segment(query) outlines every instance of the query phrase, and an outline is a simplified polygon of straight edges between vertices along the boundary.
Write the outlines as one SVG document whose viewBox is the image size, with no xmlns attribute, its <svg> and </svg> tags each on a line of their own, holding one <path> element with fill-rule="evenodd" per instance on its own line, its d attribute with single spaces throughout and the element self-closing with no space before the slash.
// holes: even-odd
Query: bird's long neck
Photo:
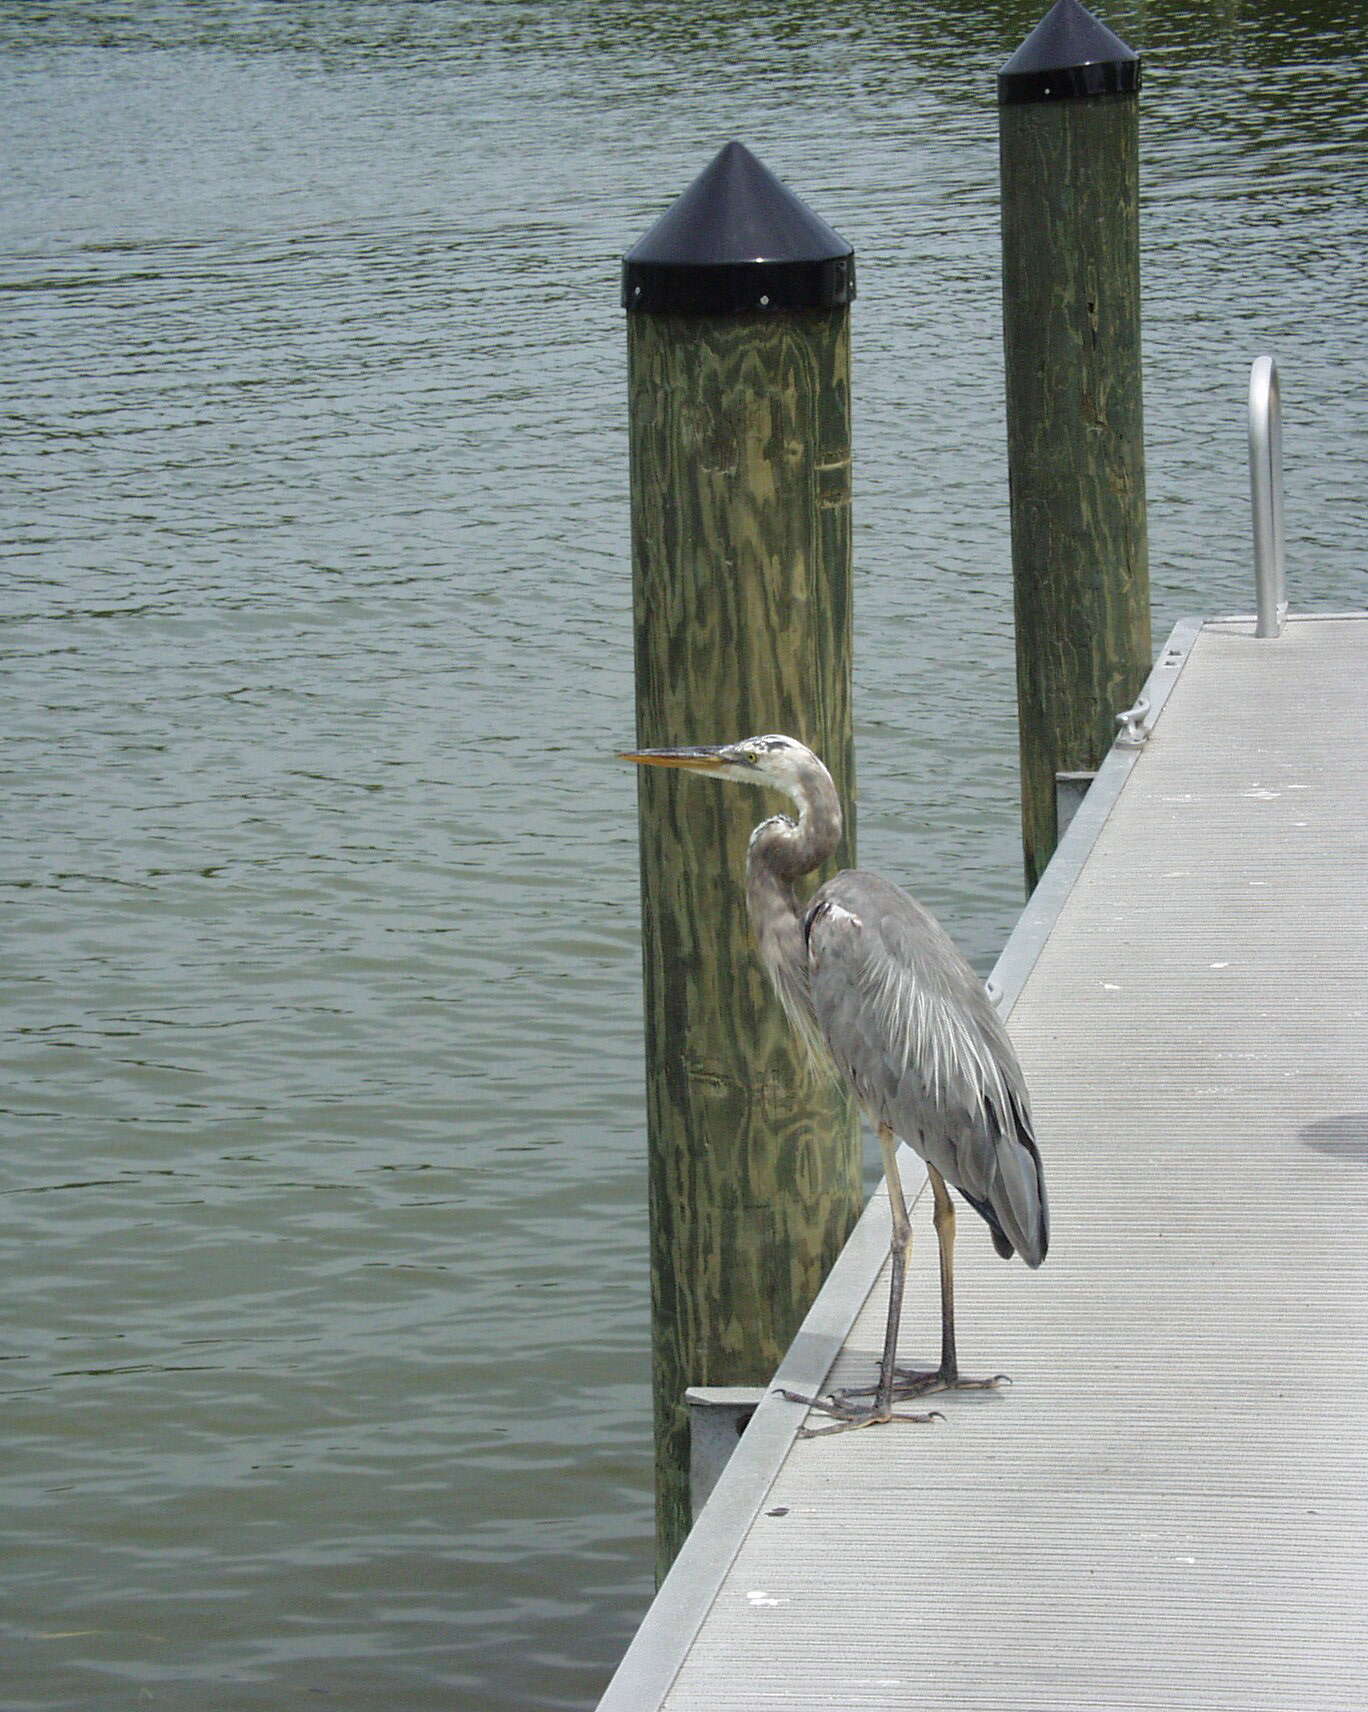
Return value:
<svg viewBox="0 0 1368 1712">
<path fill-rule="evenodd" d="M 755 828 L 748 847 L 746 885 L 748 909 L 761 958 L 787 1013 L 805 1035 L 816 1031 L 807 988 L 807 961 L 802 926 L 802 908 L 793 882 L 819 866 L 837 848 L 842 832 L 842 812 L 835 786 L 825 768 L 815 762 L 816 769 L 793 794 L 799 812 L 796 821 L 783 815 L 768 819 Z"/>
<path fill-rule="evenodd" d="M 801 785 L 794 788 L 793 799 L 798 809 L 798 817 L 776 816 L 755 827 L 748 849 L 748 871 L 760 869 L 788 882 L 814 870 L 833 853 L 839 842 L 843 827 L 842 811 L 835 785 L 825 767 L 815 757 Z"/>
</svg>

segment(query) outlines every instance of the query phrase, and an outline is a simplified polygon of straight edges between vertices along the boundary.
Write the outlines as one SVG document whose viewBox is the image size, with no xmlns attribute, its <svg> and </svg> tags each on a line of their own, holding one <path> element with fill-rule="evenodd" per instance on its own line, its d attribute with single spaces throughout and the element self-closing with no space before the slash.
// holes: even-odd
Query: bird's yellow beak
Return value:
<svg viewBox="0 0 1368 1712">
<path fill-rule="evenodd" d="M 697 771 L 716 771 L 728 763 L 722 746 L 647 750 L 619 753 L 619 759 L 645 765 L 680 768 Z"/>
</svg>

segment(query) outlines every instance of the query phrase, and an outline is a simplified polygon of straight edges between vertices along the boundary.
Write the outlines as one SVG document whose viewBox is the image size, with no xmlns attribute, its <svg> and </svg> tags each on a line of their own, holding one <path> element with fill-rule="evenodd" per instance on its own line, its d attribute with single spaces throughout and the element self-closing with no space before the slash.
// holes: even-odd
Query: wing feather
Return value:
<svg viewBox="0 0 1368 1712">
<path fill-rule="evenodd" d="M 848 869 L 818 890 L 805 917 L 810 997 L 814 1016 L 832 1056 L 875 1122 L 885 1122 L 965 1194 L 1002 1238 L 1031 1264 L 1039 1265 L 1048 1242 L 1045 1194 L 1025 1083 L 1014 1050 L 984 986 L 933 917 L 902 890 L 874 874 Z"/>
</svg>

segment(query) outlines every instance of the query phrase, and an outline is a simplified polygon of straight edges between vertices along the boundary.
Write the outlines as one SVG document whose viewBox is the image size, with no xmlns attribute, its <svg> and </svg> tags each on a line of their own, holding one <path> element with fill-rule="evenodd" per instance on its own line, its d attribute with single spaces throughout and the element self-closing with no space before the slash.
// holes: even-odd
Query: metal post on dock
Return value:
<svg viewBox="0 0 1368 1712">
<path fill-rule="evenodd" d="M 1059 0 L 998 74 L 1008 444 L 1020 724 L 1023 841 L 1028 889 L 1034 887 L 1057 842 L 1056 777 L 1096 769 L 1111 743 L 1118 712 L 1133 703 L 1151 667 L 1151 646 L 1141 379 L 1138 189 L 1139 56 L 1076 0 Z"/>
<path fill-rule="evenodd" d="M 1251 368 L 1249 391 L 1249 452 L 1257 612 L 1255 636 L 1274 639 L 1281 634 L 1287 611 L 1283 498 L 1280 388 L 1276 361 L 1269 355 L 1257 357 Z"/>
<path fill-rule="evenodd" d="M 755 733 L 787 731 L 820 752 L 852 809 L 849 305 L 854 295 L 853 250 L 736 141 L 728 145 L 625 257 L 638 746 L 730 741 Z M 687 1387 L 766 1384 L 857 1217 L 862 1200 L 859 1128 L 841 1092 L 812 1075 L 764 978 L 749 937 L 743 891 L 746 844 L 754 820 L 785 805 L 669 770 L 643 769 L 639 777 L 657 1480 L 657 1564 L 664 1574 L 690 1526 Z M 837 865 L 854 860 L 851 818 Z"/>
</svg>

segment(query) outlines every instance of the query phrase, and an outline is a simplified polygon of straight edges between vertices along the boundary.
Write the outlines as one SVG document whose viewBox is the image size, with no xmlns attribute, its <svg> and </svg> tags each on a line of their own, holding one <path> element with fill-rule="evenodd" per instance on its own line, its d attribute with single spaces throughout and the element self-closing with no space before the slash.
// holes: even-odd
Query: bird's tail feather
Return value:
<svg viewBox="0 0 1368 1712">
<path fill-rule="evenodd" d="M 997 1254 L 1008 1259 L 1018 1252 L 1027 1265 L 1038 1268 L 1047 1255 L 1049 1244 L 1048 1202 L 1039 1152 L 1035 1140 L 1027 1107 L 1012 1094 L 1011 1122 L 1005 1132 L 999 1127 L 995 1165 L 989 1198 L 964 1197 L 988 1224 Z"/>
<path fill-rule="evenodd" d="M 984 1220 L 988 1224 L 995 1249 L 999 1256 L 1005 1259 L 1012 1259 L 1016 1251 L 1011 1241 L 1003 1230 L 991 1206 L 987 1201 L 978 1199 L 970 1195 L 961 1188 L 960 1192 L 966 1201 Z"/>
</svg>

